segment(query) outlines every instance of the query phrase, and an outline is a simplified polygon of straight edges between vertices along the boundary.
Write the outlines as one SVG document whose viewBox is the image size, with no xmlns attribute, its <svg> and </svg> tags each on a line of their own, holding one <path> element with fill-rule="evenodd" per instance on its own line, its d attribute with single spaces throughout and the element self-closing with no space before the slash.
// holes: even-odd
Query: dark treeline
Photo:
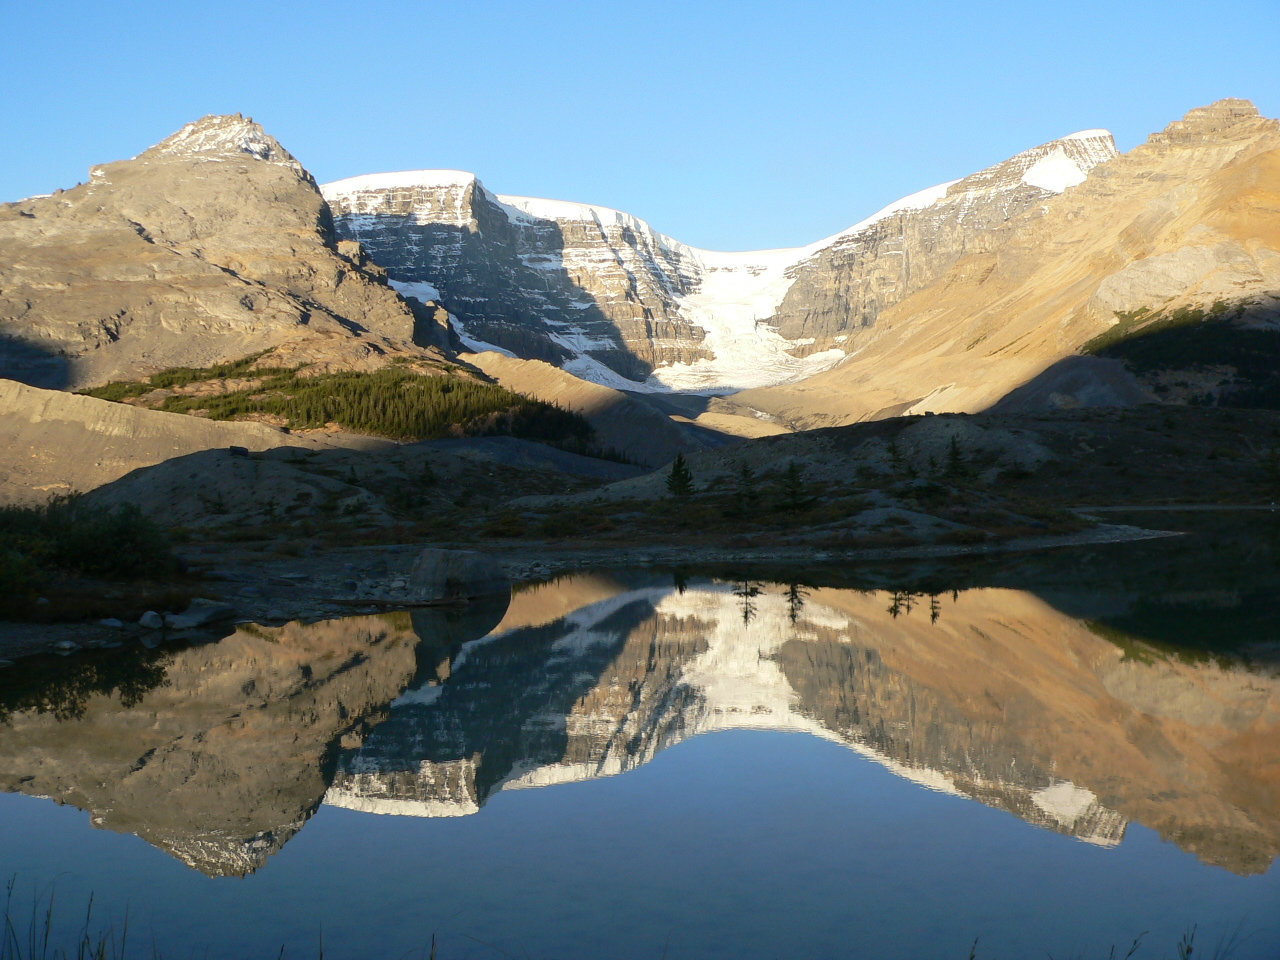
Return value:
<svg viewBox="0 0 1280 960">
<path fill-rule="evenodd" d="M 1 603 L 38 586 L 50 570 L 66 570 L 113 577 L 154 576 L 172 572 L 178 565 L 178 559 L 172 554 L 164 531 L 132 504 L 109 507 L 91 504 L 77 495 L 53 497 L 47 504 L 31 507 L 0 507 L 0 579 Z"/>
<path fill-rule="evenodd" d="M 158 408 L 167 412 L 199 413 L 210 418 L 227 420 L 262 415 L 282 418 L 291 429 L 314 429 L 333 424 L 352 431 L 407 441 L 476 436 L 509 436 L 541 442 L 584 455 L 623 459 L 617 452 L 597 448 L 593 428 L 584 417 L 553 404 L 526 397 L 494 384 L 452 375 L 425 375 L 399 364 L 373 372 L 344 372 L 302 377 L 297 369 L 250 369 L 257 356 L 210 368 L 176 368 L 153 375 L 146 381 L 113 383 L 84 393 L 103 399 L 118 401 L 140 396 L 153 389 L 248 375 L 260 379 L 254 386 L 214 396 L 170 396 Z"/>
</svg>

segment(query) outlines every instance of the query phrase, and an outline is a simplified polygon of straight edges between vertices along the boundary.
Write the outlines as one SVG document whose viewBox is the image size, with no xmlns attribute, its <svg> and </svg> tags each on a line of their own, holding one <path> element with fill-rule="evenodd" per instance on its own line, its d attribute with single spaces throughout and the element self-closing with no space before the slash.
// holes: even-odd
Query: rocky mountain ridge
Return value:
<svg viewBox="0 0 1280 960">
<path fill-rule="evenodd" d="M 995 229 L 987 245 L 958 258 L 940 279 L 882 312 L 859 354 L 803 383 L 746 391 L 733 399 L 797 427 L 809 428 L 921 412 L 976 412 L 989 408 L 1018 387 L 1052 405 L 1121 405 L 1155 397 L 1107 363 L 1074 356 L 1082 346 L 1117 326 L 1143 316 L 1152 321 L 1189 307 L 1233 319 L 1241 326 L 1272 327 L 1280 320 L 1280 122 L 1262 117 L 1249 101 L 1226 100 L 1192 111 L 1133 150 L 1095 168 L 1086 181 Z"/>
<path fill-rule="evenodd" d="M 175 366 L 205 366 L 274 348 L 300 362 L 321 358 L 333 366 L 375 366 L 396 353 L 421 353 L 433 336 L 431 313 L 401 298 L 356 244 L 340 243 L 334 235 L 329 210 L 312 177 L 294 157 L 252 120 L 238 115 L 203 117 L 133 159 L 92 167 L 89 182 L 51 195 L 0 205 L 0 376 L 43 387 L 76 388 Z"/>
<path fill-rule="evenodd" d="M 1094 167 L 1116 155 L 1108 132 L 1093 129 L 1042 145 L 964 179 L 905 197 L 839 234 L 802 248 L 735 253 L 698 250 L 664 235 L 634 216 L 601 206 L 493 194 L 472 174 L 456 171 L 419 171 L 362 176 L 323 185 L 340 236 L 361 242 L 406 295 L 444 302 L 473 350 L 493 345 L 523 357 L 545 360 L 589 380 L 624 389 L 716 393 L 803 379 L 843 359 L 881 311 L 936 278 L 960 255 L 982 244 L 992 228 L 1083 181 Z"/>
</svg>

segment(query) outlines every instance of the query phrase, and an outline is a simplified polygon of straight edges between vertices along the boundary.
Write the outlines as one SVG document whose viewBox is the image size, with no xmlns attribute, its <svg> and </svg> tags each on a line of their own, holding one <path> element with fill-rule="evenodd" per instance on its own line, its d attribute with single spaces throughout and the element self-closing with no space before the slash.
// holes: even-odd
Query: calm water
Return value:
<svg viewBox="0 0 1280 960">
<path fill-rule="evenodd" d="M 5 670 L 0 702 L 0 869 L 16 877 L 20 903 L 51 883 L 71 929 L 91 891 L 100 917 L 129 915 L 134 937 L 170 956 L 316 956 L 322 934 L 326 958 L 418 956 L 435 932 L 439 958 L 966 957 L 976 936 L 979 957 L 1102 956 L 1149 930 L 1141 956 L 1165 957 L 1193 923 L 1201 946 L 1238 931 L 1237 958 L 1280 956 L 1280 620 L 1276 615 L 1275 538 L 1188 537 L 1164 546 L 1071 552 L 993 567 L 702 575 L 585 573 L 517 591 L 511 599 L 457 616 L 418 612 L 271 627 L 246 625 L 215 643 L 106 652 Z"/>
</svg>

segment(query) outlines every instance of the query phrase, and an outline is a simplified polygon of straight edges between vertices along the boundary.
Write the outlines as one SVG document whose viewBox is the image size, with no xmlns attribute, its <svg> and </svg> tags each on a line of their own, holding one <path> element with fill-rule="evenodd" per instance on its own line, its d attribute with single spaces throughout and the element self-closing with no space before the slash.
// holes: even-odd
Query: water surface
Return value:
<svg viewBox="0 0 1280 960">
<path fill-rule="evenodd" d="M 1146 956 L 1165 956 L 1193 923 L 1202 945 L 1239 930 L 1236 957 L 1276 957 L 1280 940 L 1280 696 L 1271 541 L 1209 551 L 1216 563 L 1195 577 L 1183 561 L 1207 555 L 1189 539 L 1141 554 L 1076 551 L 1005 567 L 739 574 L 647 571 L 577 574 L 459 614 L 419 611 L 272 627 L 246 624 L 218 642 L 96 653 L 74 664 L 24 664 L 3 674 L 0 702 L 0 865 L 24 890 L 53 881 L 61 904 L 96 895 L 99 910 L 130 918 L 166 955 L 311 956 L 359 957 L 416 955 L 435 932 L 441 957 L 966 957 L 976 936 L 979 956 L 1101 956 L 1148 930 Z"/>
</svg>

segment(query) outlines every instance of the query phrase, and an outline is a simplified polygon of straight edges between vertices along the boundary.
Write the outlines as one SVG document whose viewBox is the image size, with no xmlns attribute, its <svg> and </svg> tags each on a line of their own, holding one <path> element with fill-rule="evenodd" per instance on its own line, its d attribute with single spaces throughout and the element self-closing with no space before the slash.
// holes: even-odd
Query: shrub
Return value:
<svg viewBox="0 0 1280 960">
<path fill-rule="evenodd" d="M 132 504 L 107 507 L 89 503 L 78 495 L 57 496 L 41 507 L 0 507 L 0 571 L 5 583 L 32 589 L 35 571 L 41 568 L 57 568 L 114 577 L 167 574 L 178 569 L 180 563 L 170 550 L 164 531 Z"/>
</svg>

